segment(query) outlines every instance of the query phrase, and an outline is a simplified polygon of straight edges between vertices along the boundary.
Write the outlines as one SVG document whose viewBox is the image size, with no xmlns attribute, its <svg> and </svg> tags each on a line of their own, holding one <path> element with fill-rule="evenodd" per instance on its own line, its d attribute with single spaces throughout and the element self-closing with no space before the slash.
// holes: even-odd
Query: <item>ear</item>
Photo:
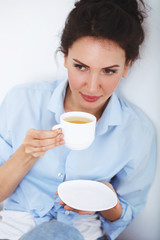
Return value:
<svg viewBox="0 0 160 240">
<path fill-rule="evenodd" d="M 67 68 L 67 61 L 68 55 L 64 55 L 64 67 Z"/>
<path fill-rule="evenodd" d="M 131 60 L 129 60 L 129 61 L 125 63 L 124 70 L 122 76 L 125 77 L 127 76 L 129 68 L 131 64 Z"/>
</svg>

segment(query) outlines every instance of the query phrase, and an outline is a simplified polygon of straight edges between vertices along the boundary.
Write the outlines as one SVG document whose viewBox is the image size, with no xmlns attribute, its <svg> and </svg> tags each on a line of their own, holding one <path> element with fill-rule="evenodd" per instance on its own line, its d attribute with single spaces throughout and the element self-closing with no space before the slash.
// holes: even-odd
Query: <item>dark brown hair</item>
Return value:
<svg viewBox="0 0 160 240">
<path fill-rule="evenodd" d="M 139 48 L 142 43 L 144 39 L 144 31 L 142 25 L 145 15 L 145 6 L 143 0 L 139 0 L 139 5 L 136 0 L 80 0 L 75 3 L 75 6 L 68 16 L 66 20 L 65 26 L 61 37 L 61 41 L 60 50 L 66 55 L 68 54 L 68 50 L 76 40 L 82 37 L 87 36 L 92 36 L 98 38 L 102 38 L 114 41 L 125 51 L 126 57 L 126 61 L 131 60 L 132 62 L 138 57 L 139 53 Z"/>
</svg>

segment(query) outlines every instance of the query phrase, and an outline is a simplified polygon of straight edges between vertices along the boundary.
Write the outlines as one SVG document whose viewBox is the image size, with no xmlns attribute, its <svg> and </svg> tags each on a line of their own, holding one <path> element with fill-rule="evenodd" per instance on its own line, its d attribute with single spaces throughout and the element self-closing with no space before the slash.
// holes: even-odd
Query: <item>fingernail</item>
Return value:
<svg viewBox="0 0 160 240">
<path fill-rule="evenodd" d="M 64 140 L 62 140 L 59 142 L 61 146 L 63 144 L 65 143 Z"/>
<path fill-rule="evenodd" d="M 58 133 L 62 133 L 62 129 L 60 127 L 58 130 Z"/>
<path fill-rule="evenodd" d="M 60 136 L 61 139 L 65 138 L 64 137 L 63 133 L 61 133 Z"/>
</svg>

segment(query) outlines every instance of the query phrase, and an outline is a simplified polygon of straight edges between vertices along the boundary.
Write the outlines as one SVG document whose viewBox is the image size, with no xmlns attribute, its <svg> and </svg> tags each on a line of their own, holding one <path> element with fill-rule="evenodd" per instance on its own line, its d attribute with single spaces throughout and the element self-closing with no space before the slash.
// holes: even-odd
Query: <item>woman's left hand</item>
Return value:
<svg viewBox="0 0 160 240">
<path fill-rule="evenodd" d="M 72 208 L 71 207 L 67 205 L 61 200 L 59 203 L 60 205 L 64 205 L 64 209 L 68 211 L 72 211 L 77 213 L 81 215 L 90 215 L 94 213 L 93 211 L 87 211 L 79 210 Z"/>
</svg>

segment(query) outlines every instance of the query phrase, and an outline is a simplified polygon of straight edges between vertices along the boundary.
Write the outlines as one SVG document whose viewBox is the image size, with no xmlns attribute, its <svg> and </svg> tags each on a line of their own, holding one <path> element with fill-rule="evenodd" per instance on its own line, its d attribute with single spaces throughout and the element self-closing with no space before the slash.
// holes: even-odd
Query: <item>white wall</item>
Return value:
<svg viewBox="0 0 160 240">
<path fill-rule="evenodd" d="M 75 0 L 0 0 L 0 103 L 8 90 L 13 86 L 17 84 L 29 81 L 35 81 L 52 80 L 56 78 L 61 78 L 66 75 L 63 65 L 63 58 L 58 56 L 58 66 L 55 60 L 54 53 L 58 46 L 59 40 L 59 36 L 63 27 L 65 19 Z M 133 67 L 127 79 L 123 80 L 119 88 L 120 92 L 137 105 L 142 108 L 151 119 L 156 127 L 158 139 L 158 158 L 155 179 L 148 198 L 147 204 L 144 210 L 123 233 L 119 236 L 119 240 L 160 240 L 160 230 L 159 226 L 160 218 L 160 207 L 159 203 L 160 193 L 160 150 L 159 146 L 160 138 L 160 126 L 159 122 L 160 116 L 160 99 L 159 95 L 160 85 L 160 49 L 159 45 L 160 37 L 160 19 L 159 14 L 160 8 L 160 4 L 159 0 L 147 0 L 152 7 L 147 22 L 148 27 L 147 34 L 147 39 L 142 50 L 142 59 L 137 62 Z"/>
</svg>

